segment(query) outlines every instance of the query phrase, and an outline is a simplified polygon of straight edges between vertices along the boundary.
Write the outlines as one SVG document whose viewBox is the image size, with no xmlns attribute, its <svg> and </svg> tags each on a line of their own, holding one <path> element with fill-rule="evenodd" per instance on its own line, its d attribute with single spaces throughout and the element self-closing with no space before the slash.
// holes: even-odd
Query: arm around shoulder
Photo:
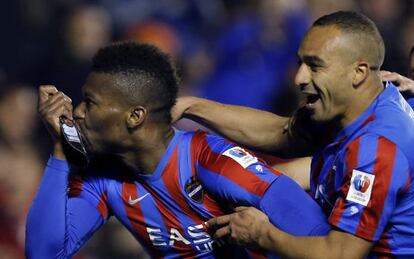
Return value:
<svg viewBox="0 0 414 259">
<path fill-rule="evenodd" d="M 173 121 L 183 118 L 188 118 L 198 122 L 201 124 L 238 143 L 260 151 L 266 152 L 275 153 L 288 147 L 288 131 L 286 130 L 290 119 L 289 117 L 283 117 L 269 112 L 241 106 L 224 104 L 201 98 L 195 97 L 180 97 L 172 111 Z"/>
</svg>

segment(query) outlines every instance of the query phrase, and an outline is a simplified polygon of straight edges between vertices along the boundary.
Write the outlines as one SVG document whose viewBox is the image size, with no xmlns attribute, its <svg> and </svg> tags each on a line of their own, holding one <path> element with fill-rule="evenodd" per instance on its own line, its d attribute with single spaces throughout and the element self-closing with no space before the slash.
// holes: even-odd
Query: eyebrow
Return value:
<svg viewBox="0 0 414 259">
<path fill-rule="evenodd" d="M 323 60 L 316 56 L 312 56 L 306 55 L 302 57 L 303 62 L 307 64 L 308 65 L 324 66 L 325 64 L 325 62 Z"/>
<path fill-rule="evenodd" d="M 96 100 L 95 96 L 89 92 L 83 92 L 83 97 L 91 100 L 94 101 Z"/>
</svg>

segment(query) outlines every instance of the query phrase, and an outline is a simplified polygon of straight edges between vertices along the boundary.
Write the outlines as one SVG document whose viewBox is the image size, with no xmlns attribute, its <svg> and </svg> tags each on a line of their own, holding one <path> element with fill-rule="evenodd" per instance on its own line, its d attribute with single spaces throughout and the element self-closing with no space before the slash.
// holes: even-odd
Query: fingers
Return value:
<svg viewBox="0 0 414 259">
<path fill-rule="evenodd" d="M 238 212 L 246 210 L 250 208 L 251 207 L 242 206 L 238 206 L 240 207 L 237 207 L 233 210 L 236 212 Z"/>
<path fill-rule="evenodd" d="M 219 239 L 226 237 L 231 235 L 231 229 L 229 225 L 226 226 L 221 228 L 215 231 L 214 238 Z"/>
<path fill-rule="evenodd" d="M 210 220 L 206 222 L 207 227 L 211 229 L 216 229 L 224 225 L 225 225 L 229 224 L 231 217 L 231 213 L 230 215 L 226 215 L 210 219 Z"/>
<path fill-rule="evenodd" d="M 383 76 L 385 76 L 392 73 L 392 72 L 385 70 L 381 70 L 380 73 L 381 78 Z"/>
<path fill-rule="evenodd" d="M 55 86 L 49 85 L 44 85 L 39 88 L 39 98 L 38 111 L 41 116 L 44 123 L 54 139 L 59 138 L 60 134 L 59 117 L 63 116 L 70 120 L 73 120 L 73 111 L 72 100 L 62 92 L 58 91 Z"/>
<path fill-rule="evenodd" d="M 50 95 L 56 94 L 58 91 L 56 87 L 52 85 L 42 85 L 39 87 L 39 91 L 38 98 L 39 98 L 38 103 L 43 103 L 47 101 Z"/>
<path fill-rule="evenodd" d="M 39 92 L 38 96 L 39 100 L 38 99 L 39 105 L 42 104 L 46 103 L 51 97 L 56 95 L 58 94 L 62 96 L 66 101 L 71 103 L 73 101 L 67 95 L 62 92 L 59 92 L 55 86 L 51 85 L 41 85 L 39 88 Z"/>
<path fill-rule="evenodd" d="M 172 123 L 174 123 L 181 119 L 185 117 L 185 113 L 187 112 L 189 108 L 193 106 L 194 103 L 197 98 L 195 98 L 191 96 L 186 96 L 182 97 L 179 97 L 174 105 L 171 110 Z"/>
<path fill-rule="evenodd" d="M 402 77 L 400 74 L 393 72 L 386 71 L 382 71 L 380 72 L 381 80 L 384 81 L 391 81 L 396 83 L 399 84 L 401 83 Z"/>
</svg>

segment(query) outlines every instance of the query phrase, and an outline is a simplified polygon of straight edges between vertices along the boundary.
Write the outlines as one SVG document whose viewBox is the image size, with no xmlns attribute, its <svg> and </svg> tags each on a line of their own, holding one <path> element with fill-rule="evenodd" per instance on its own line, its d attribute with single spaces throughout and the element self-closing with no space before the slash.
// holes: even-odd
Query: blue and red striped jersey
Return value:
<svg viewBox="0 0 414 259">
<path fill-rule="evenodd" d="M 344 231 L 364 239 L 374 242 L 370 257 L 414 257 L 414 187 L 412 183 L 414 174 L 414 115 L 413 111 L 394 86 L 389 83 L 384 91 L 374 100 L 362 115 L 338 133 L 333 142 L 322 148 L 313 158 L 311 170 L 311 191 L 318 203 L 322 206 L 329 218 L 330 224 Z"/>
<path fill-rule="evenodd" d="M 39 204 L 46 202 L 62 209 L 47 209 L 47 213 L 55 214 L 54 222 L 61 222 L 64 226 L 53 226 L 53 236 L 61 229 L 63 237 L 56 238 L 62 240 L 61 249 L 50 253 L 70 255 L 76 252 L 99 227 L 111 216 L 115 216 L 143 246 L 153 258 L 193 258 L 197 257 L 216 258 L 226 258 L 233 255 L 247 254 L 243 249 L 214 241 L 204 223 L 208 219 L 231 212 L 232 207 L 242 205 L 253 206 L 265 212 L 273 224 L 288 233 L 305 236 L 312 235 L 323 235 L 329 232 L 330 228 L 325 215 L 317 203 L 292 180 L 269 167 L 251 152 L 227 141 L 220 137 L 202 132 L 188 132 L 176 131 L 161 160 L 152 174 L 133 173 L 110 167 L 101 166 L 86 175 L 72 177 L 69 183 L 53 183 L 53 177 L 60 177 L 70 169 L 65 162 L 51 158 L 38 194 L 29 215 L 28 226 L 27 250 L 29 254 L 38 248 L 36 244 L 44 245 L 42 240 L 31 235 L 36 232 L 44 233 L 51 223 L 44 216 L 46 209 Z M 67 198 L 47 195 L 48 192 L 60 193 L 56 186 L 60 188 L 69 188 Z M 249 252 L 250 256 L 255 257 L 257 253 Z"/>
</svg>

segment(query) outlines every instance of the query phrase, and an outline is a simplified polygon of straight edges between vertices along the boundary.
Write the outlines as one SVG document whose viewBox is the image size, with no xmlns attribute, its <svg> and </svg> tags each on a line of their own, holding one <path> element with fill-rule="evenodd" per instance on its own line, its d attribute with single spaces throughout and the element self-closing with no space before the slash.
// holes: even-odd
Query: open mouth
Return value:
<svg viewBox="0 0 414 259">
<path fill-rule="evenodd" d="M 315 109 L 315 106 L 317 102 L 321 99 L 321 95 L 317 93 L 313 92 L 312 93 L 308 92 L 302 92 L 304 98 L 303 99 L 303 104 L 302 104 L 306 109 L 311 110 Z"/>
<path fill-rule="evenodd" d="M 320 95 L 318 94 L 306 94 L 306 103 L 307 105 L 311 105 L 315 103 L 320 99 Z"/>
</svg>

